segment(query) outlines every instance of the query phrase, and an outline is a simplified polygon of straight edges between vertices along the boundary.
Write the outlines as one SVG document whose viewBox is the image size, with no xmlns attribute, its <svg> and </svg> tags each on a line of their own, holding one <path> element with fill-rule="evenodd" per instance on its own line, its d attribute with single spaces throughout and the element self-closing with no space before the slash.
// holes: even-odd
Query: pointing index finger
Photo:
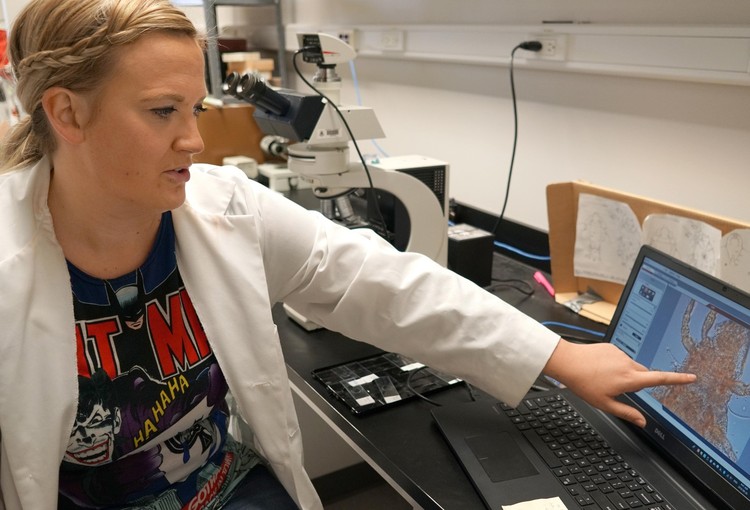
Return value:
<svg viewBox="0 0 750 510">
<path fill-rule="evenodd" d="M 640 378 L 641 388 L 654 386 L 669 385 L 681 385 L 693 383 L 697 380 L 697 375 L 690 373 L 673 372 L 663 371 L 649 371 L 643 373 L 642 377 Z"/>
</svg>

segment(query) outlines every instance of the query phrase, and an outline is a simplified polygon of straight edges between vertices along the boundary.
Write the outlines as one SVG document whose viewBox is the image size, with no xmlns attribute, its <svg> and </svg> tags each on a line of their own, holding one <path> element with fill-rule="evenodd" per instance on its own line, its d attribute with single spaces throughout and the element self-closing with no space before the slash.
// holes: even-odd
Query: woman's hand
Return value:
<svg viewBox="0 0 750 510">
<path fill-rule="evenodd" d="M 615 397 L 627 392 L 632 392 L 653 386 L 692 383 L 697 377 L 693 374 L 671 372 L 651 371 L 633 360 L 612 344 L 577 344 L 561 339 L 558 345 L 544 368 L 543 373 L 568 387 L 576 394 L 595 407 L 643 427 L 646 423 L 645 417 L 635 408 L 617 401 Z"/>
</svg>

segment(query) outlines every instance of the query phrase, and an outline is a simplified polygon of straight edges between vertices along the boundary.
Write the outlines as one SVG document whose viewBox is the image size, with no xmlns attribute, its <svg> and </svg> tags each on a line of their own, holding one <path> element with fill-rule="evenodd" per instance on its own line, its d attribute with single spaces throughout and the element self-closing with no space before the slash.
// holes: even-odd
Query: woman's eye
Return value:
<svg viewBox="0 0 750 510">
<path fill-rule="evenodd" d="M 166 118 L 172 113 L 176 111 L 176 108 L 172 107 L 166 107 L 162 108 L 156 108 L 152 110 L 153 113 L 162 118 Z"/>
<path fill-rule="evenodd" d="M 194 114 L 196 117 L 205 112 L 208 110 L 204 105 L 200 104 L 201 105 L 196 105 L 194 108 Z"/>
</svg>

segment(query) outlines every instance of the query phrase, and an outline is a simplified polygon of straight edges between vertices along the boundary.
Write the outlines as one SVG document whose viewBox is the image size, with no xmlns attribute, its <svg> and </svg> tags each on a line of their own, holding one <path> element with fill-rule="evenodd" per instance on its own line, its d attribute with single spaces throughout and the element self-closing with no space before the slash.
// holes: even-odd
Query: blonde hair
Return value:
<svg viewBox="0 0 750 510">
<path fill-rule="evenodd" d="M 41 103 L 45 90 L 57 86 L 80 92 L 93 91 L 105 81 L 116 61 L 117 49 L 153 32 L 182 34 L 193 38 L 203 46 L 204 40 L 184 13 L 166 0 L 32 0 L 18 16 L 11 30 L 8 48 L 19 101 L 28 115 L 11 129 L 0 148 L 0 171 L 23 165 L 32 164 L 55 150 L 55 140 Z"/>
</svg>

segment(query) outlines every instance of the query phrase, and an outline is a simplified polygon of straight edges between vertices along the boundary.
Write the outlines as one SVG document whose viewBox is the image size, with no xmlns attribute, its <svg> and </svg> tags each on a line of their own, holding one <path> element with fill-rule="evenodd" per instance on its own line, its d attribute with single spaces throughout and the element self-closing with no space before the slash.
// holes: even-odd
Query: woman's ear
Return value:
<svg viewBox="0 0 750 510">
<path fill-rule="evenodd" d="M 59 137 L 72 144 L 81 143 L 84 139 L 84 133 L 83 129 L 87 115 L 87 103 L 81 95 L 63 87 L 52 87 L 44 92 L 42 99 L 42 106 L 46 114 L 50 126 Z"/>
</svg>

